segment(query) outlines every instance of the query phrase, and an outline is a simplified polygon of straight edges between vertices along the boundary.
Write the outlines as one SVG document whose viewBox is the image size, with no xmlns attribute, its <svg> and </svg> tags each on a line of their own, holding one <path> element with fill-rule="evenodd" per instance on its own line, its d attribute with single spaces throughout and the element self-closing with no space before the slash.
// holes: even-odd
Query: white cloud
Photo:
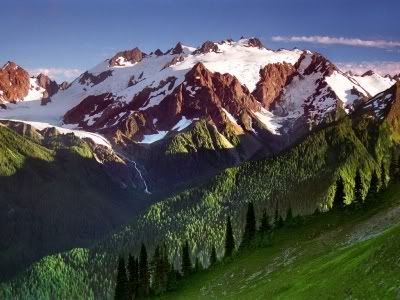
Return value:
<svg viewBox="0 0 400 300">
<path fill-rule="evenodd" d="M 361 47 L 384 48 L 391 48 L 400 47 L 400 41 L 378 40 L 365 40 L 357 38 L 332 37 L 332 36 L 273 36 L 271 41 L 280 42 L 300 42 L 322 44 L 331 45 L 335 44 L 340 45 L 344 45 Z"/>
<path fill-rule="evenodd" d="M 28 69 L 29 73 L 33 75 L 37 75 L 41 73 L 45 74 L 50 77 L 50 78 L 59 82 L 65 81 L 71 81 L 81 74 L 82 70 L 74 68 L 36 68 L 34 69 Z"/>
<path fill-rule="evenodd" d="M 351 71 L 356 74 L 362 74 L 369 70 L 372 70 L 376 73 L 383 75 L 388 75 L 386 74 L 394 75 L 400 73 L 400 62 L 380 61 L 374 61 L 372 62 L 337 62 L 336 65 L 343 71 Z"/>
</svg>

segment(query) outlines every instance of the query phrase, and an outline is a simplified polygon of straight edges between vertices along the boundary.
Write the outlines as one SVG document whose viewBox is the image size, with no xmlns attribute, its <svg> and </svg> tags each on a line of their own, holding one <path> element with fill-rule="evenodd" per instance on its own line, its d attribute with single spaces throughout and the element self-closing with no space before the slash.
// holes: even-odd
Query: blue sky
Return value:
<svg viewBox="0 0 400 300">
<path fill-rule="evenodd" d="M 3 24 L 0 28 L 0 64 L 12 60 L 32 71 L 47 69 L 50 74 L 58 79 L 71 79 L 80 72 L 91 67 L 120 50 L 137 47 L 149 52 L 158 48 L 165 50 L 173 46 L 178 41 L 194 46 L 201 44 L 204 40 L 221 40 L 229 37 L 237 39 L 241 36 L 258 36 L 268 48 L 305 48 L 320 52 L 342 67 L 346 65 L 359 69 L 372 67 L 380 71 L 400 72 L 400 1 L 396 0 L 365 1 L 345 0 L 273 0 L 255 1 L 203 0 L 199 1 L 167 0 L 109 0 L 0 0 L 0 18 Z"/>
</svg>

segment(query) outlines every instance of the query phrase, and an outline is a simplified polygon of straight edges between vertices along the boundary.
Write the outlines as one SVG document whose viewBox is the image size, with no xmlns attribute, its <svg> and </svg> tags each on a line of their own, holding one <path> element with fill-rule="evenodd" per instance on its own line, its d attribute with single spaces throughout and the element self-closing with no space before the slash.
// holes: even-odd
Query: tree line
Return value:
<svg viewBox="0 0 400 300">
<path fill-rule="evenodd" d="M 139 258 L 129 254 L 127 264 L 123 256 L 119 257 L 115 290 L 115 299 L 122 300 L 141 299 L 160 294 L 176 289 L 180 280 L 204 269 L 202 262 L 196 257 L 194 264 L 191 257 L 190 243 L 186 240 L 183 244 L 181 250 L 181 256 L 180 269 L 176 269 L 174 265 L 168 258 L 168 250 L 165 245 L 157 246 L 154 251 L 153 257 L 149 260 L 146 246 L 142 243 Z M 235 240 L 232 225 L 231 216 L 227 215 L 225 232 L 224 253 L 222 257 L 218 258 L 215 246 L 211 246 L 208 268 L 222 261 L 230 259 L 244 248 L 253 247 L 264 247 L 272 245 L 273 232 L 285 226 L 290 227 L 302 224 L 305 220 L 301 215 L 294 216 L 290 207 L 287 211 L 284 220 L 277 207 L 272 222 L 265 210 L 262 215 L 258 227 L 253 203 L 249 202 L 247 207 L 246 218 L 241 243 Z M 358 169 L 354 179 L 355 184 L 352 204 L 346 204 L 345 182 L 341 176 L 337 179 L 335 193 L 331 209 L 340 210 L 345 208 L 356 209 L 367 203 L 373 203 L 378 197 L 378 193 L 384 190 L 388 185 L 389 178 L 394 179 L 400 179 L 400 170 L 398 160 L 393 160 L 388 173 L 382 162 L 379 178 L 376 170 L 372 173 L 367 193 L 364 193 L 364 186 L 361 173 Z"/>
</svg>

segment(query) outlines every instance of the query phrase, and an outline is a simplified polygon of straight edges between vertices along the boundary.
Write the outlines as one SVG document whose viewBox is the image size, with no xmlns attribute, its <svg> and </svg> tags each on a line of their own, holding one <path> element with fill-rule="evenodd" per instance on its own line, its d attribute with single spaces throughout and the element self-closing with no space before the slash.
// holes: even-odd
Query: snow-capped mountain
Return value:
<svg viewBox="0 0 400 300">
<path fill-rule="evenodd" d="M 12 63 L 7 64 L 0 75 L 0 90 L 3 106 L 0 110 L 0 119 L 22 120 L 41 130 L 47 127 L 58 126 L 60 132 L 74 132 L 78 136 L 91 138 L 95 142 L 115 149 L 139 163 L 145 177 L 149 178 L 150 186 L 182 182 L 187 178 L 201 176 L 258 156 L 268 156 L 287 147 L 319 125 L 333 120 L 344 112 L 351 113 L 373 96 L 391 87 L 396 82 L 395 78 L 381 76 L 372 72 L 359 75 L 344 73 L 322 55 L 305 50 L 272 50 L 265 48 L 257 38 L 206 42 L 197 48 L 179 44 L 163 53 L 160 49 L 148 54 L 137 48 L 120 52 L 79 76 L 69 85 L 62 88 L 42 76 L 30 78 L 26 71 Z M 173 174 L 169 171 L 179 163 L 182 167 L 182 172 Z M 7 81 L 6 76 L 16 79 Z"/>
<path fill-rule="evenodd" d="M 199 118 L 210 118 L 220 130 L 230 122 L 238 131 L 256 134 L 263 130 L 275 135 L 286 134 L 293 124 L 300 121 L 309 127 L 320 123 L 339 106 L 350 112 L 357 103 L 394 85 L 395 80 L 370 73 L 355 77 L 342 72 L 325 58 L 317 53 L 295 49 L 274 51 L 265 48 L 257 38 L 250 38 L 237 41 L 227 40 L 218 43 L 207 41 L 198 49 L 179 44 L 164 53 L 158 49 L 147 55 L 137 48 L 121 52 L 81 75 L 66 90 L 55 93 L 56 87 L 46 90 L 52 102 L 42 101 L 48 83 L 44 84 L 42 78 L 29 78 L 29 92 L 24 84 L 24 89 L 15 95 L 2 88 L 9 101 L 15 101 L 19 103 L 7 105 L 7 109 L 0 112 L 0 117 L 45 122 L 56 125 L 66 124 L 70 127 L 80 128 L 142 143 L 150 143 L 161 139 L 172 131 L 181 131 Z M 15 64 L 7 64 L 3 69 L 17 68 L 16 75 L 19 69 Z M 23 74 L 21 82 L 26 81 L 27 74 Z"/>
<path fill-rule="evenodd" d="M 60 90 L 61 90 L 67 87 L 66 83 L 59 85 L 44 74 L 40 74 L 36 76 L 30 76 L 28 72 L 13 62 L 7 62 L 0 70 L 0 104 L 3 104 L 3 108 L 7 108 L 12 106 L 5 107 L 5 103 L 14 103 L 41 100 L 44 102 L 40 104 L 46 104 L 46 101 Z"/>
</svg>

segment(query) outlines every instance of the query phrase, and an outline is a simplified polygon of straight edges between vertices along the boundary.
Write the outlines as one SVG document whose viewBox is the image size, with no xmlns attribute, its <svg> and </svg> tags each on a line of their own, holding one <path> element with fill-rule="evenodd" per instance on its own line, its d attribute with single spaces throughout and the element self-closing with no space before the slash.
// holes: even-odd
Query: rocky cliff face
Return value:
<svg viewBox="0 0 400 300">
<path fill-rule="evenodd" d="M 0 70 L 0 100 L 3 102 L 14 102 L 23 98 L 28 94 L 30 87 L 29 74 L 23 69 L 13 62 L 7 62 Z"/>
</svg>

